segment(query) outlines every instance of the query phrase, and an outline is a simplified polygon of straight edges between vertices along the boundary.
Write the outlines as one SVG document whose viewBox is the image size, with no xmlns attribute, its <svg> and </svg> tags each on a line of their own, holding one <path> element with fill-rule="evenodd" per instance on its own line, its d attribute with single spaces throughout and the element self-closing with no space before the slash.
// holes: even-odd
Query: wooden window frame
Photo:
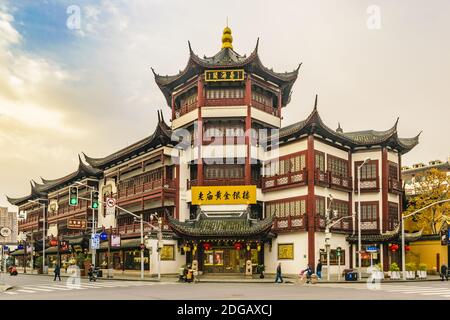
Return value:
<svg viewBox="0 0 450 320">
<path fill-rule="evenodd" d="M 329 154 L 327 154 L 327 171 L 331 173 L 330 174 L 334 176 L 348 178 L 350 175 L 349 164 L 349 160 L 344 158 L 339 157 Z M 341 162 L 345 163 L 346 173 L 346 174 L 333 173 L 331 165 L 333 161 Z"/>
</svg>

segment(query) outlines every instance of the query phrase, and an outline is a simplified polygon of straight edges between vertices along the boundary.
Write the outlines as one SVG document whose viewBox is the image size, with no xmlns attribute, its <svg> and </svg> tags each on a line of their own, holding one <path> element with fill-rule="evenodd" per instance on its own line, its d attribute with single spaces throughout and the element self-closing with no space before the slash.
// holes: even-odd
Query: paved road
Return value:
<svg viewBox="0 0 450 320">
<path fill-rule="evenodd" d="M 78 285 L 67 284 L 67 278 L 57 283 L 46 277 L 20 275 L 16 277 L 5 277 L 9 284 L 14 285 L 13 289 L 0 294 L 0 300 L 43 299 L 59 299 L 63 300 L 92 299 L 96 300 L 109 299 L 152 299 L 156 300 L 167 299 L 204 299 L 227 300 L 250 299 L 340 299 L 363 300 L 371 299 L 376 300 L 411 299 L 450 299 L 450 282 L 439 282 L 441 281 L 382 284 L 371 289 L 362 283 L 301 285 L 295 283 L 287 284 L 261 283 L 207 283 L 185 284 L 170 282 L 157 282 L 110 280 L 100 280 L 93 282 L 82 279 Z"/>
</svg>

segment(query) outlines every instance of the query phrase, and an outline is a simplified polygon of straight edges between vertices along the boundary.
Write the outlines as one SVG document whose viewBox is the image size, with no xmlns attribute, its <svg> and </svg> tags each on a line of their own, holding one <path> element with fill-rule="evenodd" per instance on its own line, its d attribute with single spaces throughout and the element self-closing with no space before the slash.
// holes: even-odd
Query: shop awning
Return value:
<svg viewBox="0 0 450 320">
<path fill-rule="evenodd" d="M 141 243 L 140 238 L 133 238 L 131 239 L 122 239 L 121 242 L 121 246 L 119 247 L 111 247 L 111 250 L 117 250 L 129 248 L 139 248 L 139 247 Z M 107 250 L 108 248 L 108 241 L 105 241 L 100 244 L 100 249 L 98 250 Z"/>
</svg>

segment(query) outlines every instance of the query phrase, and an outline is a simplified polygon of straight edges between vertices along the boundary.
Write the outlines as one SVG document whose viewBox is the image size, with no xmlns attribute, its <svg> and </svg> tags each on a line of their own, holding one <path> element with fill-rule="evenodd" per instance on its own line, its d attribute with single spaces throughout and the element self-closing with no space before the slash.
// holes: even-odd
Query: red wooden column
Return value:
<svg viewBox="0 0 450 320">
<path fill-rule="evenodd" d="M 202 75 L 199 75 L 197 83 L 198 91 L 197 102 L 198 112 L 197 140 L 198 153 L 197 172 L 197 180 L 199 185 L 203 185 L 204 178 L 203 171 L 202 151 L 203 139 L 203 122 L 202 117 L 201 108 L 204 104 L 204 92 L 203 94 L 204 85 Z"/>
<path fill-rule="evenodd" d="M 176 164 L 175 169 L 176 178 L 174 179 L 175 181 L 175 186 L 176 190 L 175 197 L 176 195 L 175 202 L 175 211 L 174 216 L 175 214 L 175 219 L 179 219 L 180 215 L 180 209 L 179 207 L 180 203 L 179 199 L 180 195 L 180 164 Z"/>
<path fill-rule="evenodd" d="M 251 79 L 250 74 L 247 74 L 245 85 L 245 103 L 247 107 L 247 113 L 245 121 L 245 142 L 247 151 L 247 155 L 245 161 L 245 184 L 250 186 L 251 182 L 251 106 L 252 96 Z"/>
<path fill-rule="evenodd" d="M 175 118 L 175 101 L 173 93 L 171 99 L 172 115 L 172 122 Z"/>
<path fill-rule="evenodd" d="M 314 138 L 313 134 L 309 134 L 307 142 L 307 166 L 308 172 L 307 177 L 308 185 L 307 208 L 307 219 L 308 241 L 308 262 L 312 268 L 315 266 L 315 211 L 315 197 L 314 176 L 315 166 L 314 143 Z"/>
<path fill-rule="evenodd" d="M 350 188 L 348 202 L 349 200 L 349 214 L 353 214 L 354 212 L 354 206 L 352 202 L 353 188 L 353 178 L 351 178 L 349 182 L 349 184 Z M 352 174 L 352 152 L 350 149 L 348 152 L 348 176 L 351 176 Z M 352 228 L 352 233 L 356 232 L 353 229 L 353 218 L 351 222 Z M 350 258 L 352 258 L 352 257 L 350 254 Z"/>
<path fill-rule="evenodd" d="M 281 117 L 282 101 L 282 97 L 281 88 L 280 91 L 278 95 L 278 106 L 277 115 L 280 119 Z"/>
<path fill-rule="evenodd" d="M 388 177 L 389 173 L 388 166 L 388 152 L 386 147 L 383 147 L 382 152 L 382 161 L 381 166 L 382 168 L 381 173 L 382 185 L 381 183 L 382 189 L 382 211 L 381 209 L 383 222 L 382 225 L 382 232 L 387 232 L 388 222 Z"/>
</svg>

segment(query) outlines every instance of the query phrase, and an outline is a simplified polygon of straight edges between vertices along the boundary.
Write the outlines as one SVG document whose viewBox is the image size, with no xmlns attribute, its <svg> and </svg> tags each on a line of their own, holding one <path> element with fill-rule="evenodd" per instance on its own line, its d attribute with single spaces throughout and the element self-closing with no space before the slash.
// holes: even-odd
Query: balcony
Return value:
<svg viewBox="0 0 450 320">
<path fill-rule="evenodd" d="M 112 232 L 117 232 L 117 230 L 120 235 L 131 235 L 140 234 L 140 223 L 135 223 L 131 224 L 128 224 L 118 225 L 117 228 L 112 228 Z M 163 222 L 162 227 L 163 231 L 166 230 L 170 230 L 167 220 L 164 219 Z M 144 233 L 147 232 L 154 230 L 146 223 L 144 223 Z M 152 224 L 156 227 L 158 227 L 157 221 Z"/>
<path fill-rule="evenodd" d="M 291 187 L 289 186 L 305 185 L 307 182 L 307 170 L 296 172 L 292 172 L 285 174 L 275 176 L 271 177 L 264 177 L 262 181 L 262 186 L 263 192 L 271 191 L 277 189 Z"/>
<path fill-rule="evenodd" d="M 237 178 L 239 179 L 204 179 L 204 183 L 200 186 L 231 186 L 244 185 L 248 185 L 245 183 L 245 179 L 241 178 Z M 199 181 L 197 180 L 187 180 L 187 189 L 189 190 L 193 186 L 199 186 Z M 261 187 L 260 181 L 253 179 L 252 178 L 250 185 L 256 185 L 258 189 L 259 188 Z"/>
<path fill-rule="evenodd" d="M 273 115 L 276 116 L 278 116 L 278 109 L 274 108 L 271 106 L 269 106 L 255 100 L 252 100 L 252 107 L 256 108 L 257 109 Z"/>
<path fill-rule="evenodd" d="M 353 228 L 353 223 L 351 218 L 347 218 L 342 220 L 338 223 L 333 226 L 330 230 L 332 231 L 351 232 Z M 325 229 L 326 225 L 325 218 L 319 215 L 316 219 L 316 225 L 318 229 L 323 230 Z"/>
<path fill-rule="evenodd" d="M 117 198 L 120 200 L 126 199 L 133 196 L 143 195 L 150 192 L 162 189 L 162 188 L 171 189 L 175 189 L 176 185 L 175 181 L 171 179 L 159 180 L 154 180 L 143 184 L 137 185 L 130 187 L 120 187 L 117 194 Z"/>
<path fill-rule="evenodd" d="M 327 174 L 328 172 L 329 177 L 328 177 L 330 188 L 343 189 L 347 191 L 352 189 L 352 177 L 346 177 L 334 175 L 330 172 L 328 170 Z"/>
<path fill-rule="evenodd" d="M 379 190 L 379 177 L 375 177 L 377 178 L 369 178 L 361 179 L 361 192 L 378 192 Z M 355 179 L 355 189 L 357 192 L 358 188 L 358 181 L 359 180 Z"/>
<path fill-rule="evenodd" d="M 315 184 L 320 185 L 318 186 L 328 187 L 329 185 L 329 172 L 322 171 L 318 169 L 317 168 L 314 172 L 314 178 Z"/>
<path fill-rule="evenodd" d="M 245 102 L 244 98 L 221 98 L 217 99 L 205 99 L 204 105 L 207 106 L 241 106 L 245 104 Z"/>
<path fill-rule="evenodd" d="M 389 178 L 388 183 L 388 191 L 391 193 L 401 194 L 403 192 L 403 188 L 402 187 L 399 180 L 391 178 Z"/>
<path fill-rule="evenodd" d="M 278 232 L 291 231 L 301 230 L 306 228 L 306 215 L 302 215 L 298 216 L 276 217 L 274 220 L 273 226 L 273 230 Z"/>
<path fill-rule="evenodd" d="M 182 106 L 174 112 L 176 112 L 176 118 L 178 118 L 178 117 L 188 113 L 196 109 L 197 109 L 198 106 L 197 101 Z"/>
</svg>

